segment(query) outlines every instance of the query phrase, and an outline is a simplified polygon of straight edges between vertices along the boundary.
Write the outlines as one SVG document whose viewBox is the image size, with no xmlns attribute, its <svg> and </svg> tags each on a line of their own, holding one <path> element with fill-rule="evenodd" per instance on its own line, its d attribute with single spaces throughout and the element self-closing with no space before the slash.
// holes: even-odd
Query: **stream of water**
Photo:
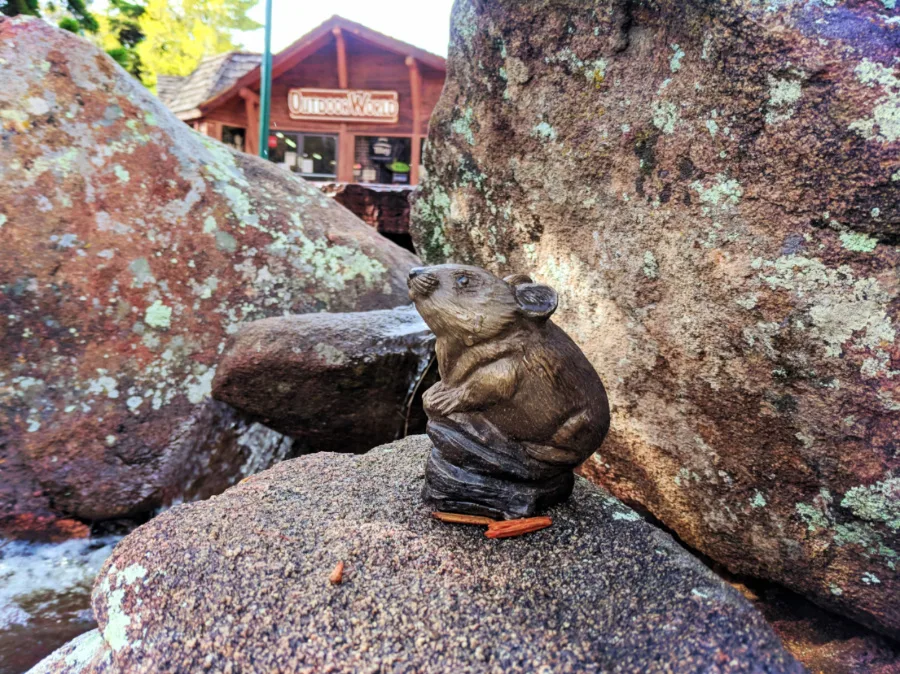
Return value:
<svg viewBox="0 0 900 674">
<path fill-rule="evenodd" d="M 93 581 L 103 563 L 122 536 L 105 536 L 97 538 L 72 540 L 61 543 L 34 543 L 0 539 L 0 674 L 21 674 L 57 648 L 76 636 L 96 626 L 90 606 L 90 594 Z"/>
</svg>

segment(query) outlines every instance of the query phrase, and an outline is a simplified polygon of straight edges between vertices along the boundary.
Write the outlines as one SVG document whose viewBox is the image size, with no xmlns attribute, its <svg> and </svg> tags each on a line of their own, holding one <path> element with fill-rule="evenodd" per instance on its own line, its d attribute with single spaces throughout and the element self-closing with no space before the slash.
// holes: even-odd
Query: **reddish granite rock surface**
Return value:
<svg viewBox="0 0 900 674">
<path fill-rule="evenodd" d="M 18 529 L 60 514 L 90 519 L 120 517 L 151 509 L 175 497 L 216 492 L 241 475 L 264 467 L 290 450 L 289 439 L 238 417 L 232 409 L 207 398 L 217 361 L 227 337 L 244 321 L 291 313 L 389 308 L 407 302 L 405 276 L 416 257 L 389 242 L 314 187 L 257 158 L 236 153 L 191 131 L 107 56 L 82 39 L 35 19 L 0 19 L 0 373 L 0 526 Z"/>
<path fill-rule="evenodd" d="M 117 546 L 96 579 L 91 601 L 99 628 L 46 658 L 32 673 L 285 672 L 472 674 L 592 673 L 615 672 L 690 674 L 800 674 L 804 671 L 749 602 L 666 535 L 603 490 L 578 477 L 571 499 L 549 510 L 551 527 L 514 539 L 487 539 L 483 528 L 438 522 L 421 499 L 422 472 L 432 445 L 426 436 L 411 436 L 359 456 L 321 452 L 282 463 L 207 501 L 176 506 L 133 532 Z M 338 560 L 345 562 L 342 584 L 333 586 L 328 579 Z"/>
<path fill-rule="evenodd" d="M 900 298 L 900 10 L 892 0 L 782 1 L 536 2 L 458 0 L 453 15 L 448 80 L 431 122 L 426 161 L 428 176 L 413 207 L 412 229 L 419 251 L 430 263 L 451 260 L 480 264 L 498 273 L 527 272 L 559 289 L 560 307 L 554 319 L 579 343 L 609 386 L 613 431 L 586 470 L 621 496 L 643 503 L 686 542 L 740 573 L 771 579 L 894 636 L 900 635 L 900 455 L 900 344 L 897 339 Z"/>
</svg>

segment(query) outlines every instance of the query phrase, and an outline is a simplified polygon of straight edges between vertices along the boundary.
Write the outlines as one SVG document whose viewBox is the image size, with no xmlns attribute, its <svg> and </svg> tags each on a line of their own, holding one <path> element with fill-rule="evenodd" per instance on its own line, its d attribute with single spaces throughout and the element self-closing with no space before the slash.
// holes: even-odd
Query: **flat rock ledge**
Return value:
<svg viewBox="0 0 900 674">
<path fill-rule="evenodd" d="M 322 453 L 284 462 L 206 501 L 175 507 L 132 533 L 119 544 L 97 578 L 92 603 L 100 627 L 59 650 L 32 670 L 47 672 L 635 672 L 803 672 L 756 610 L 740 595 L 659 530 L 604 491 L 579 478 L 571 501 L 552 509 L 553 527 L 515 539 L 487 540 L 482 527 L 444 524 L 433 519 L 420 500 L 425 462 L 432 443 L 424 436 L 411 436 L 360 456 Z M 339 560 L 346 563 L 343 584 L 331 585 L 328 577 Z"/>
</svg>

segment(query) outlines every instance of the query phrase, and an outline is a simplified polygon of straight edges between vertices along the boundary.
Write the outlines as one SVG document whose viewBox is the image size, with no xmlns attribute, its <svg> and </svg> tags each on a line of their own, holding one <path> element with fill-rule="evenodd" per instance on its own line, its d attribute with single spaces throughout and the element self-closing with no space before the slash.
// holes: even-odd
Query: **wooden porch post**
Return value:
<svg viewBox="0 0 900 674">
<path fill-rule="evenodd" d="M 337 160 L 338 164 L 337 171 L 337 181 L 342 182 L 352 182 L 353 178 L 354 148 L 355 137 L 348 130 L 347 123 L 341 123 L 339 129 Z M 338 80 L 340 89 L 348 89 L 349 85 L 345 40 L 340 28 L 336 27 L 332 30 L 336 43 Z"/>
<path fill-rule="evenodd" d="M 422 102 L 421 97 L 422 79 L 418 64 L 415 58 L 408 56 L 405 61 L 409 71 L 411 95 L 411 101 L 413 109 L 413 128 L 410 167 L 410 184 L 415 185 L 419 182 L 420 147 L 421 131 L 420 127 Z"/>
<path fill-rule="evenodd" d="M 239 93 L 245 102 L 245 108 L 247 120 L 245 150 L 249 154 L 257 155 L 259 151 L 259 115 L 258 111 L 259 105 L 259 95 L 247 88 L 242 88 Z M 264 142 L 269 142 L 267 137 Z"/>
</svg>

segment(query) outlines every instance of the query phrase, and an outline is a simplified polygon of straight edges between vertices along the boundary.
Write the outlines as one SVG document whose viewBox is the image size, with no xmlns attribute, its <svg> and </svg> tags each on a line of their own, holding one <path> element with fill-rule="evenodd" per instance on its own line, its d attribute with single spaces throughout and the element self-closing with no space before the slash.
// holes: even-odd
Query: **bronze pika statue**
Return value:
<svg viewBox="0 0 900 674">
<path fill-rule="evenodd" d="M 557 294 L 551 287 L 534 283 L 524 274 L 501 279 L 478 267 L 448 264 L 411 270 L 408 283 L 410 298 L 437 338 L 436 349 L 441 381 L 426 392 L 423 401 L 429 419 L 427 432 L 435 445 L 427 465 L 424 498 L 441 510 L 506 518 L 526 517 L 569 497 L 574 483 L 573 469 L 599 448 L 609 428 L 609 406 L 601 379 L 578 347 L 550 318 L 557 306 Z"/>
</svg>

